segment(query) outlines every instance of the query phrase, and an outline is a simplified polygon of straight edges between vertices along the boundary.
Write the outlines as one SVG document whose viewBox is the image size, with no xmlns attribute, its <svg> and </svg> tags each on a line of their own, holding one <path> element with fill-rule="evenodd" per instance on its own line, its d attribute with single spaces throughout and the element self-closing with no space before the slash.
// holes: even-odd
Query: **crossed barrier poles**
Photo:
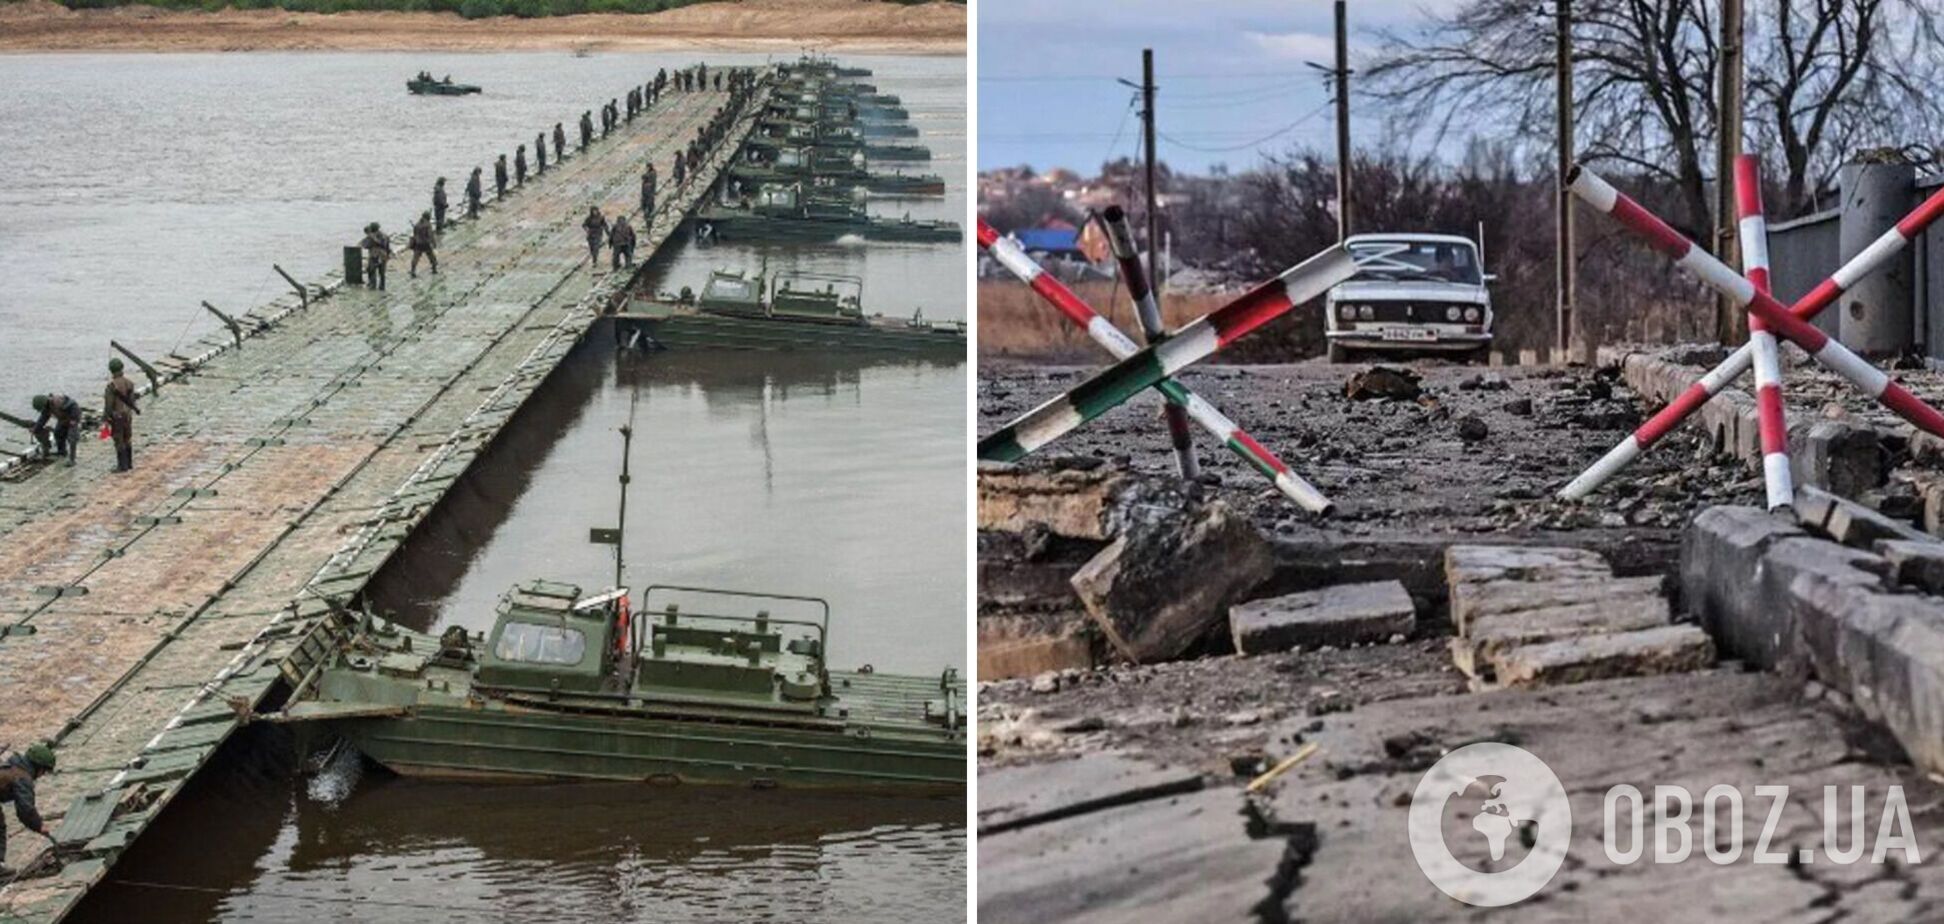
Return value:
<svg viewBox="0 0 1944 924">
<path fill-rule="evenodd" d="M 1134 244 L 1132 233 L 1123 210 L 1117 204 L 1104 209 L 1100 216 L 1108 233 L 1110 248 L 1118 263 L 1121 276 L 1127 284 L 1146 343 L 1152 345 L 1166 338 L 1166 334 L 1159 308 Z M 1164 405 L 1164 414 L 1180 477 L 1193 480 L 1198 474 L 1198 465 L 1193 452 L 1192 439 L 1185 410 L 1174 404 Z"/>
<path fill-rule="evenodd" d="M 1944 190 L 1934 194 L 1793 305 L 1786 308 L 1758 286 L 1697 246 L 1643 207 L 1579 164 L 1567 176 L 1570 191 L 1593 208 L 1610 216 L 1712 288 L 1736 300 L 1771 333 L 1795 343 L 1817 361 L 1919 429 L 1944 437 L 1944 417 L 1875 367 L 1808 323 L 1860 280 L 1878 270 L 1944 214 Z M 1752 339 L 1638 428 L 1559 492 L 1561 499 L 1583 499 L 1751 367 L 1756 358 Z M 1769 447 L 1764 439 L 1765 474 Z M 1770 483 L 1770 504 L 1776 500 Z"/>
<path fill-rule="evenodd" d="M 1760 317 L 1750 313 L 1747 318 L 1755 379 L 1759 437 L 1762 449 L 1767 506 L 1770 512 L 1792 507 L 1794 492 L 1787 448 L 1787 433 L 1781 386 L 1782 379 L 1777 341 Z M 1771 294 L 1765 216 L 1760 193 L 1759 164 L 1753 156 L 1741 153 L 1735 161 L 1738 231 L 1746 277 L 1761 294 Z"/>
<path fill-rule="evenodd" d="M 1334 279 L 1316 288 L 1317 280 L 1340 272 L 1345 279 L 1356 267 L 1338 246 L 1249 293 L 1160 344 L 1141 349 L 1079 297 L 1026 255 L 1017 243 L 1001 236 L 981 218 L 977 230 L 980 246 L 1119 361 L 1118 365 L 1069 393 L 1056 398 L 979 443 L 979 458 L 1013 462 L 1076 426 L 1102 414 L 1148 386 L 1158 390 L 1171 407 L 1177 407 L 1273 483 L 1279 491 L 1309 511 L 1328 514 L 1334 505 L 1308 482 L 1216 408 L 1165 373 L 1153 374 L 1145 387 L 1129 384 L 1146 378 L 1165 361 L 1154 358 L 1157 348 L 1185 339 L 1189 330 L 1230 309 L 1226 339 L 1215 333 L 1205 352 L 1187 359 L 1176 358 L 1170 372 L 1190 364 L 1339 281 Z M 1051 408 L 1064 428 L 1053 433 L 1053 427 L 1025 428 L 1023 424 Z M 1112 391 L 1097 389 L 1087 399 L 1078 398 L 1082 390 L 1123 370 Z M 1304 270 L 1325 257 L 1331 257 L 1326 270 L 1318 266 L 1313 277 Z M 1301 289 L 1283 282 L 1300 273 L 1306 274 Z M 1253 313 L 1266 313 L 1275 312 L 1250 323 Z M 1278 298 L 1294 300 L 1276 308 Z M 1285 286 L 1280 293 L 1273 290 L 1279 283 Z"/>
</svg>

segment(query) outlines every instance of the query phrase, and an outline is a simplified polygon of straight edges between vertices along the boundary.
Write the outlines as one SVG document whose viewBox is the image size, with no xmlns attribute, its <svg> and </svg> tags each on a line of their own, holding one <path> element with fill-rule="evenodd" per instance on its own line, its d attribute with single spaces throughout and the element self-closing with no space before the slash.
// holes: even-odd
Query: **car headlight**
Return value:
<svg viewBox="0 0 1944 924">
<path fill-rule="evenodd" d="M 1461 309 L 1457 306 L 1447 306 L 1445 313 L 1446 320 L 1452 322 L 1456 322 L 1460 320 L 1461 314 Z"/>
<path fill-rule="evenodd" d="M 1465 309 L 1464 314 L 1464 319 L 1468 322 L 1476 323 L 1481 319 L 1482 313 L 1478 307 L 1470 307 Z"/>
<path fill-rule="evenodd" d="M 1355 310 L 1354 306 L 1347 304 L 1340 304 L 1337 313 L 1340 319 L 1346 321 L 1353 320 L 1355 316 Z"/>
<path fill-rule="evenodd" d="M 1361 320 L 1370 320 L 1374 319 L 1374 310 L 1373 306 L 1367 304 L 1358 307 L 1358 315 Z"/>
</svg>

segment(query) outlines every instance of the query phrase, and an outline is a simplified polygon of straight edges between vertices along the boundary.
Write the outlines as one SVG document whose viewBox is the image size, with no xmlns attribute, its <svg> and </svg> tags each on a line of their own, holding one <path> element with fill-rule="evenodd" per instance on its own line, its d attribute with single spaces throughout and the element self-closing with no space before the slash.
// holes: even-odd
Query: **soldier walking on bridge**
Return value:
<svg viewBox="0 0 1944 924">
<path fill-rule="evenodd" d="M 584 111 L 579 121 L 580 137 L 580 147 L 583 151 L 591 144 L 593 132 L 591 112 Z"/>
<path fill-rule="evenodd" d="M 516 185 L 523 186 L 528 172 L 525 146 L 521 144 L 516 150 L 515 163 L 515 171 Z"/>
<path fill-rule="evenodd" d="M 446 225 L 446 215 L 448 208 L 448 198 L 445 190 L 446 178 L 440 176 L 436 181 L 432 196 L 432 214 L 434 218 L 434 226 L 437 231 L 443 231 Z"/>
<path fill-rule="evenodd" d="M 29 747 L 25 753 L 12 754 L 0 767 L 0 806 L 10 801 L 22 826 L 30 831 L 52 838 L 37 808 L 35 781 L 54 769 L 57 760 L 50 745 L 42 743 Z M 6 825 L 0 821 L 0 876 L 10 880 L 17 875 L 16 871 L 5 866 L 3 861 L 6 854 Z"/>
<path fill-rule="evenodd" d="M 682 152 L 678 151 L 674 157 L 673 182 L 678 188 L 684 185 L 686 179 L 685 166 L 685 160 Z"/>
<path fill-rule="evenodd" d="M 508 182 L 508 173 L 506 159 L 504 154 L 499 154 L 495 163 L 496 199 L 504 199 Z"/>
<path fill-rule="evenodd" d="M 472 170 L 465 190 L 468 204 L 467 219 L 477 219 L 483 194 L 481 175 L 482 171 L 480 167 L 475 166 Z"/>
<path fill-rule="evenodd" d="M 598 269 L 600 248 L 608 230 L 608 225 L 598 206 L 590 206 L 588 213 L 583 222 L 583 228 L 586 234 L 590 255 L 590 262 Z"/>
<path fill-rule="evenodd" d="M 412 258 L 409 269 L 409 276 L 416 279 L 416 268 L 422 255 L 430 262 L 430 272 L 435 275 L 439 272 L 435 251 L 436 240 L 432 214 L 426 211 L 412 230 L 408 246 L 412 253 Z"/>
<path fill-rule="evenodd" d="M 536 175 L 544 174 L 548 163 L 544 130 L 542 133 L 536 135 L 535 151 L 537 164 Z"/>
<path fill-rule="evenodd" d="M 654 210 L 657 180 L 655 169 L 650 162 L 643 175 L 641 182 L 640 201 L 641 211 L 644 228 L 651 228 Z"/>
<path fill-rule="evenodd" d="M 562 123 L 557 122 L 553 129 L 553 140 L 555 151 L 555 159 L 556 163 L 564 162 L 566 155 L 565 151 L 566 139 Z"/>
<path fill-rule="evenodd" d="M 379 223 L 374 222 L 366 226 L 366 233 L 361 243 L 365 251 L 366 261 L 366 287 L 383 291 L 386 287 L 386 265 L 393 253 L 389 237 L 382 232 Z"/>
<path fill-rule="evenodd" d="M 611 269 L 618 269 L 624 266 L 633 266 L 633 258 L 636 241 L 636 233 L 623 214 L 615 219 L 609 233 L 609 242 L 611 253 Z"/>
<path fill-rule="evenodd" d="M 82 411 L 80 405 L 71 398 L 62 394 L 35 395 L 31 404 L 38 417 L 31 431 L 43 457 L 64 456 L 68 467 L 75 465 L 81 426 Z"/>
<path fill-rule="evenodd" d="M 124 365 L 121 359 L 116 358 L 109 361 L 111 377 L 104 390 L 103 408 L 109 424 L 117 457 L 116 473 L 132 471 L 132 416 L 140 413 L 135 384 L 124 375 Z"/>
</svg>

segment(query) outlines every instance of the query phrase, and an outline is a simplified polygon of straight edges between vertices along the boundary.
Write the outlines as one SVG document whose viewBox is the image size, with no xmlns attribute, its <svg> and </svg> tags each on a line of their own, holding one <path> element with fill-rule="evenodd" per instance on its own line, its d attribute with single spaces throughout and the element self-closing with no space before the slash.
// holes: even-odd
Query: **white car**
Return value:
<svg viewBox="0 0 1944 924">
<path fill-rule="evenodd" d="M 1325 337 L 1330 362 L 1347 362 L 1360 352 L 1448 353 L 1468 361 L 1484 361 L 1492 340 L 1493 315 L 1487 286 L 1495 277 L 1483 272 L 1477 246 L 1470 240 L 1449 234 L 1375 234 L 1352 235 L 1344 244 L 1361 265 L 1356 276 L 1332 288 L 1326 295 Z"/>
</svg>

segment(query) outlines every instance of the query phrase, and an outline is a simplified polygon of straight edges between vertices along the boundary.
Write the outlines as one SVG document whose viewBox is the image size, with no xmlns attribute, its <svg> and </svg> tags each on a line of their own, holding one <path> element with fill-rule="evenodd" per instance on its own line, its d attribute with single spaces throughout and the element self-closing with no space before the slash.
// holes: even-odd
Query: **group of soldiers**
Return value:
<svg viewBox="0 0 1944 924">
<path fill-rule="evenodd" d="M 715 71 L 714 88 L 729 87 L 730 99 L 674 158 L 673 184 L 679 190 L 695 173 L 710 150 L 719 145 L 756 85 L 754 70 Z M 33 396 L 32 405 L 36 418 L 30 430 L 43 458 L 63 458 L 69 467 L 76 463 L 84 416 L 83 406 L 68 395 L 50 393 Z M 133 470 L 132 419 L 141 413 L 137 388 L 125 374 L 121 358 L 109 361 L 110 378 L 104 389 L 102 418 L 116 448 L 116 473 Z M 711 75 L 705 63 L 675 72 L 660 70 L 654 80 L 627 93 L 625 110 L 614 100 L 603 107 L 604 131 L 611 131 L 615 121 L 634 118 L 656 103 L 670 87 L 682 93 L 709 87 Z M 623 214 L 609 222 L 598 206 L 591 206 L 582 224 L 589 245 L 590 261 L 598 267 L 601 246 L 610 248 L 611 269 L 633 265 L 638 232 Z M 448 224 L 449 203 L 444 176 L 433 187 L 431 205 L 412 226 L 406 247 L 413 253 L 408 273 L 415 278 L 420 260 L 427 262 L 431 273 L 438 274 L 437 241 Z M 388 263 L 394 254 L 391 238 L 376 221 L 366 225 L 361 242 L 366 286 L 379 290 L 386 289 Z M 654 164 L 649 163 L 641 176 L 639 206 L 643 231 L 650 229 L 657 206 L 659 178 Z M 477 218 L 482 207 L 484 188 L 482 168 L 474 166 L 465 186 L 466 218 Z M 495 198 L 505 198 L 508 186 L 508 166 L 503 153 L 494 163 Z M 551 131 L 556 165 L 566 158 L 564 126 L 557 122 Z M 515 152 L 515 181 L 523 185 L 527 174 L 524 144 Z M 581 149 L 592 143 L 591 114 L 583 113 L 581 121 Z M 545 132 L 535 142 L 541 172 L 547 168 Z"/>
</svg>

